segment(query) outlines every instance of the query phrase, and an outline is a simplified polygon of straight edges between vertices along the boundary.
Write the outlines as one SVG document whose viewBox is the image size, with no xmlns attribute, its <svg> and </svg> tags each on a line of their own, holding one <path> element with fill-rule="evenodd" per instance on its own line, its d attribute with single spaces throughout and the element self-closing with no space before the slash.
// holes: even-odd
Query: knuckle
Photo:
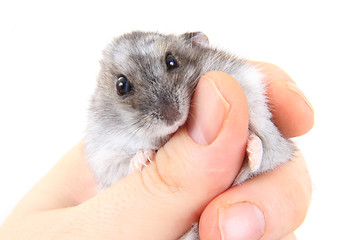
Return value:
<svg viewBox="0 0 360 240">
<path fill-rule="evenodd" d="M 169 171 L 168 166 L 164 166 L 163 162 L 159 162 L 155 159 L 149 166 L 142 171 L 142 182 L 144 186 L 148 191 L 153 193 L 168 194 L 172 194 L 176 193 L 180 191 L 181 187 L 178 182 L 173 175 L 169 174 L 169 173 L 174 171 Z M 170 155 L 166 150 L 162 150 L 162 154 L 165 159 L 170 159 Z"/>
</svg>

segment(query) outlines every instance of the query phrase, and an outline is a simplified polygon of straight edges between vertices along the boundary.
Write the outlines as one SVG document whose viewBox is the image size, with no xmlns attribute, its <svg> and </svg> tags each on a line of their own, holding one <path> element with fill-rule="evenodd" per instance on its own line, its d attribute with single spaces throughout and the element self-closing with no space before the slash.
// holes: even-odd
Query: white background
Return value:
<svg viewBox="0 0 360 240">
<path fill-rule="evenodd" d="M 298 239 L 359 239 L 358 230 L 360 209 L 359 184 L 359 123 L 359 83 L 360 27 L 359 6 L 356 1 L 173 1 L 129 1 L 57 1 L 16 1 L 0 2 L 0 188 L 0 223 L 4 220 L 14 206 L 21 198 L 55 163 L 67 150 L 83 137 L 88 101 L 95 84 L 101 50 L 113 37 L 132 30 L 154 30 L 162 32 L 177 33 L 200 30 L 206 33 L 212 43 L 247 58 L 275 63 L 287 71 L 298 84 L 312 103 L 316 111 L 315 128 L 307 135 L 296 139 L 307 160 L 314 186 L 313 201 L 306 220 L 297 232 Z"/>
</svg>

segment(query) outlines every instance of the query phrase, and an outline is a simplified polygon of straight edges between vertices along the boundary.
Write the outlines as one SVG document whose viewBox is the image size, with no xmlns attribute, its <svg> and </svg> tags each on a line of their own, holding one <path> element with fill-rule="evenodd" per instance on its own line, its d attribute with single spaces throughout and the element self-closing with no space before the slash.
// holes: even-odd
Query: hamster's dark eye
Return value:
<svg viewBox="0 0 360 240">
<path fill-rule="evenodd" d="M 167 68 L 168 72 L 169 71 L 178 67 L 178 64 L 174 56 L 170 53 L 166 55 L 165 60 Z"/>
<path fill-rule="evenodd" d="M 129 80 L 123 75 L 121 75 L 118 79 L 116 83 L 116 87 L 118 95 L 122 96 L 130 92 L 133 88 Z"/>
</svg>

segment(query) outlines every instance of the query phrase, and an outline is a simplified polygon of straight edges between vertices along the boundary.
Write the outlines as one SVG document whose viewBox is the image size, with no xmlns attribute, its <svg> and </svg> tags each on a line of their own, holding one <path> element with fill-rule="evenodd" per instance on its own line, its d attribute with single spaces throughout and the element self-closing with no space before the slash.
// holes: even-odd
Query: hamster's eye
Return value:
<svg viewBox="0 0 360 240">
<path fill-rule="evenodd" d="M 118 79 L 116 83 L 116 87 L 118 95 L 122 96 L 130 92 L 133 88 L 129 80 L 123 75 L 121 75 Z"/>
<path fill-rule="evenodd" d="M 178 64 L 174 56 L 170 53 L 166 55 L 165 60 L 167 68 L 168 72 L 169 71 L 178 67 Z"/>
</svg>

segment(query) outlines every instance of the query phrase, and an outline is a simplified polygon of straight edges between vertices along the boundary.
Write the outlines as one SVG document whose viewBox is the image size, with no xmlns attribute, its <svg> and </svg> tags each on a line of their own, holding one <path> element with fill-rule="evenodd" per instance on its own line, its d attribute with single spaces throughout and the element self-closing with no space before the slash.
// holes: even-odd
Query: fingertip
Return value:
<svg viewBox="0 0 360 240">
<path fill-rule="evenodd" d="M 227 138 L 232 139 L 230 137 L 233 133 L 232 129 L 241 129 L 239 138 L 244 138 L 244 146 L 245 146 L 247 139 L 249 119 L 248 108 L 246 97 L 244 92 L 242 88 L 239 84 L 237 80 L 230 75 L 226 73 L 218 71 L 210 71 L 203 76 L 205 79 L 209 79 L 214 82 L 219 91 L 227 102 L 229 103 L 229 116 L 226 120 L 226 129 L 224 129 Z M 211 107 L 210 105 L 205 107 Z"/>
<path fill-rule="evenodd" d="M 239 203 L 236 203 L 219 208 L 219 227 L 220 231 L 221 239 L 226 240 L 239 240 L 243 239 L 250 240 L 258 240 L 263 236 L 265 228 L 265 218 L 263 212 L 255 205 L 251 203 L 247 202 L 243 202 Z"/>
<path fill-rule="evenodd" d="M 220 131 L 224 124 L 224 122 L 228 116 L 230 106 L 223 96 L 219 91 L 215 83 L 212 79 L 207 76 L 200 77 L 200 79 L 193 96 L 189 116 L 186 125 L 189 135 L 196 143 L 203 146 L 208 145 L 215 140 Z"/>
<path fill-rule="evenodd" d="M 269 108 L 273 115 L 272 119 L 283 135 L 288 138 L 300 136 L 305 134 L 311 130 L 314 124 L 314 109 L 310 102 L 305 96 L 305 95 L 287 73 L 279 67 L 270 63 L 263 62 L 247 61 L 259 69 L 264 75 L 264 80 L 267 84 L 267 94 L 269 101 Z"/>
</svg>

